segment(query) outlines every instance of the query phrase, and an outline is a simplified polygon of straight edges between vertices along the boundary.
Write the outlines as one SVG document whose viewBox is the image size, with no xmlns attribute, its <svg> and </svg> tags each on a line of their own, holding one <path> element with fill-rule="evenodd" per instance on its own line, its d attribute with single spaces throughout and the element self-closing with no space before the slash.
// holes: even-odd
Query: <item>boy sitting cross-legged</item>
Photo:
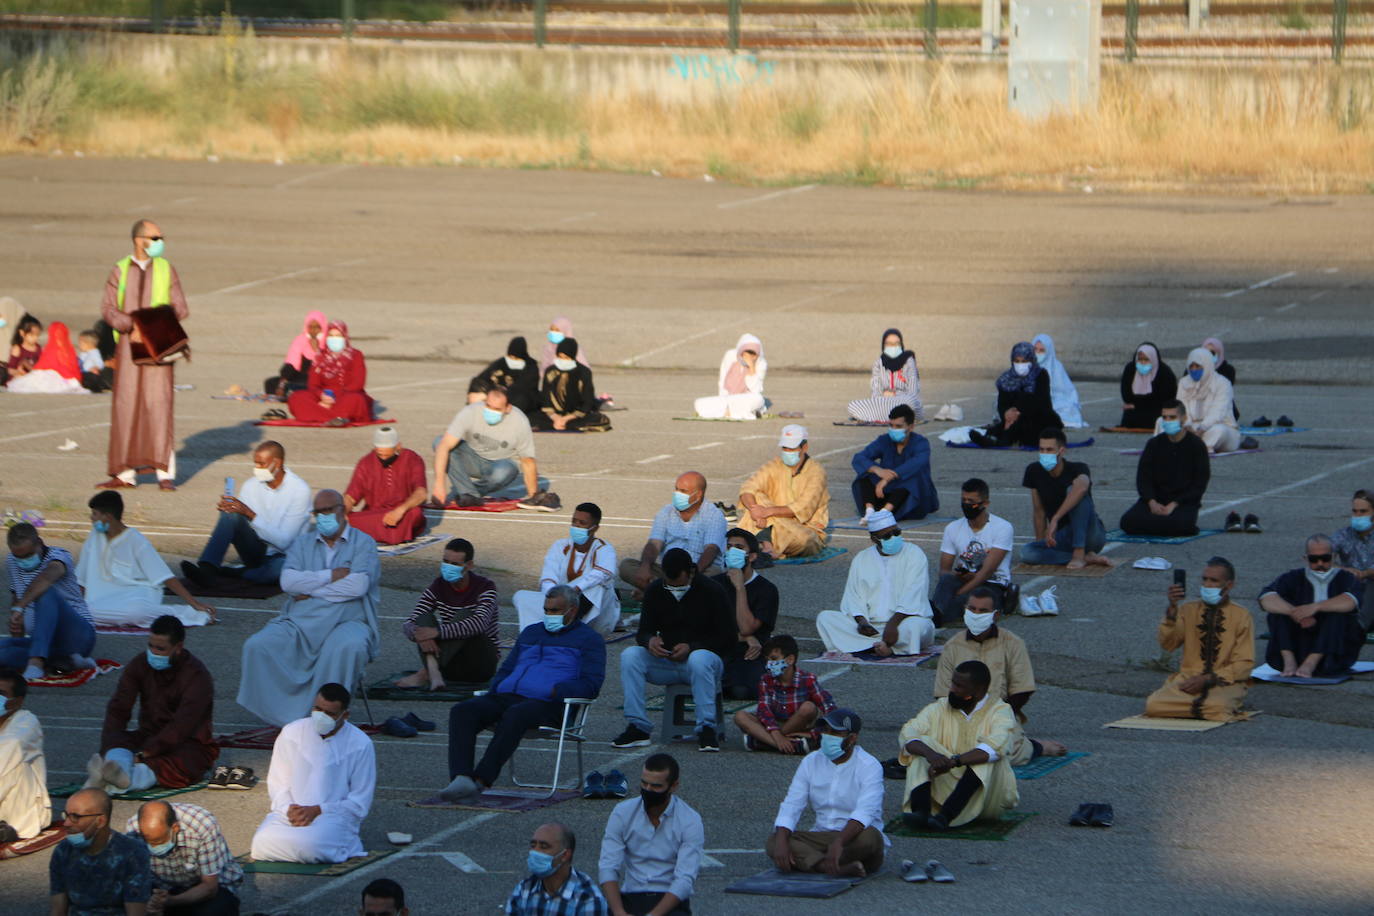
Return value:
<svg viewBox="0 0 1374 916">
<path fill-rule="evenodd" d="M 774 635 L 764 644 L 765 670 L 759 685 L 759 701 L 756 711 L 741 710 L 735 714 L 734 721 L 743 733 L 745 746 L 749 750 L 776 750 L 785 754 L 807 753 L 819 746 L 815 724 L 821 716 L 836 707 L 832 696 L 822 688 L 813 674 L 797 668 L 798 648 L 796 640 L 789 635 Z"/>
</svg>

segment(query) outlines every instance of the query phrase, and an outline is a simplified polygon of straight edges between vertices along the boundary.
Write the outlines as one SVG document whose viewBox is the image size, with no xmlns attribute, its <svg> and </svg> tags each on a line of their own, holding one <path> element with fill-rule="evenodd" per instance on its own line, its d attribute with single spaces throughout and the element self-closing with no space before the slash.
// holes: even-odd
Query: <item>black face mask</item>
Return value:
<svg viewBox="0 0 1374 916">
<path fill-rule="evenodd" d="M 971 712 L 976 707 L 976 702 L 972 697 L 967 698 L 961 697 L 951 692 L 948 696 L 948 701 L 951 707 L 962 712 L 967 713 Z"/>
<path fill-rule="evenodd" d="M 385 467 L 389 468 L 399 457 L 399 451 L 388 458 L 379 458 L 380 463 Z"/>
<path fill-rule="evenodd" d="M 667 790 L 661 791 L 657 791 L 641 788 L 641 797 L 643 802 L 646 807 L 657 807 L 666 803 L 671 793 Z"/>
<path fill-rule="evenodd" d="M 983 511 L 983 506 L 972 506 L 961 502 L 961 509 L 965 518 L 971 520 L 979 516 Z"/>
</svg>

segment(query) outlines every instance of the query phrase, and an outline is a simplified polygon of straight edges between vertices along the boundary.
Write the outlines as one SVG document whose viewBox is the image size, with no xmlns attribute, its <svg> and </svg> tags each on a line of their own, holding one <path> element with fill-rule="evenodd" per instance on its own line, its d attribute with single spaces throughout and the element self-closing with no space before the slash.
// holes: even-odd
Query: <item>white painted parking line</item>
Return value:
<svg viewBox="0 0 1374 916">
<path fill-rule="evenodd" d="M 353 164 L 342 164 L 329 169 L 311 173 L 281 182 L 273 186 L 273 190 L 282 190 L 324 177 L 352 169 L 358 167 Z"/>
<path fill-rule="evenodd" d="M 642 465 L 669 459 L 673 457 L 671 454 L 660 454 L 658 455 L 638 460 L 634 463 Z"/>
<path fill-rule="evenodd" d="M 47 222 L 39 223 L 31 225 L 31 230 L 42 230 L 57 226 L 57 221 L 49 221 Z"/>
<path fill-rule="evenodd" d="M 445 852 L 440 855 L 452 865 L 467 874 L 485 874 L 486 870 L 465 854 L 461 852 Z"/>
<path fill-rule="evenodd" d="M 36 432 L 1 438 L 0 442 L 14 442 L 74 431 L 90 430 L 109 426 L 111 424 L 107 421 L 99 423 L 68 427 L 45 431 Z"/>
<path fill-rule="evenodd" d="M 816 185 L 808 184 L 753 197 L 719 204 L 718 209 L 731 209 L 763 202 L 789 195 L 807 192 L 814 189 Z"/>
<path fill-rule="evenodd" d="M 1280 313 L 1285 312 L 1295 307 L 1299 304 L 1296 302 L 1291 302 L 1276 309 L 1276 312 Z"/>
<path fill-rule="evenodd" d="M 1246 287 L 1234 290 L 1221 294 L 1220 298 L 1229 298 L 1269 286 L 1280 281 L 1297 275 L 1298 271 L 1288 271 L 1288 272 L 1265 279 Z"/>
<path fill-rule="evenodd" d="M 719 446 L 725 444 L 720 441 L 706 443 L 692 446 L 689 446 L 689 450 L 702 450 Z"/>
<path fill-rule="evenodd" d="M 238 284 L 212 291 L 203 295 L 223 295 L 242 291 L 270 283 L 332 269 L 360 264 L 370 259 L 368 258 L 359 258 L 326 265 L 322 265 L 293 271 L 270 277 Z"/>
</svg>

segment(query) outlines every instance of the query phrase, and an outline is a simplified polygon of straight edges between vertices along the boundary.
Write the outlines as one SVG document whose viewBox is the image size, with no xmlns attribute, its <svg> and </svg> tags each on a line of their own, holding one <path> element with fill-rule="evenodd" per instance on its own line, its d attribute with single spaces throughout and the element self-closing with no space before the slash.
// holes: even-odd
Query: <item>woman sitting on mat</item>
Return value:
<svg viewBox="0 0 1374 916">
<path fill-rule="evenodd" d="M 540 409 L 528 416 L 532 429 L 544 431 L 610 431 L 610 421 L 598 409 L 591 369 L 577 361 L 578 342 L 569 336 L 558 344 L 553 364 L 543 373 L 540 397 Z"/>
<path fill-rule="evenodd" d="M 1036 363 L 1033 345 L 1024 341 L 1016 344 L 1011 351 L 1011 367 L 997 378 L 997 420 L 987 427 L 970 431 L 970 441 L 981 447 L 1038 446 L 1041 431 L 1047 428 L 1063 428 L 1052 403 L 1050 374 Z"/>
<path fill-rule="evenodd" d="M 1241 438 L 1234 414 L 1231 383 L 1216 372 L 1209 349 L 1199 347 L 1190 352 L 1187 375 L 1178 384 L 1178 399 L 1185 408 L 1184 428 L 1196 433 L 1212 453 L 1238 450 Z"/>
<path fill-rule="evenodd" d="M 373 400 L 365 393 L 366 369 L 364 355 L 351 346 L 346 323 L 332 320 L 327 326 L 324 348 L 313 362 L 306 389 L 292 393 L 287 400 L 292 417 L 302 421 L 322 423 L 329 426 L 346 426 L 352 423 L 365 423 L 373 420 Z"/>
<path fill-rule="evenodd" d="M 41 348 L 41 354 L 30 371 L 20 377 L 11 379 L 6 388 L 9 392 L 55 394 L 67 393 L 86 394 L 88 390 L 82 385 L 80 364 L 66 325 L 61 322 L 54 322 L 48 329 L 48 344 Z"/>
<path fill-rule="evenodd" d="M 910 406 L 918 423 L 924 419 L 920 391 L 920 380 L 914 353 L 905 347 L 902 335 L 898 329 L 890 328 L 883 333 L 882 348 L 872 367 L 870 384 L 871 397 L 850 402 L 847 409 L 850 417 L 860 422 L 887 425 L 893 407 L 903 403 Z"/>
<path fill-rule="evenodd" d="M 264 380 L 264 392 L 268 397 L 283 400 L 290 394 L 307 388 L 310 370 L 324 345 L 324 334 L 329 321 L 321 311 L 311 311 L 306 316 L 301 332 L 292 340 L 278 375 Z"/>
<path fill-rule="evenodd" d="M 568 318 L 559 316 L 552 321 L 546 335 L 546 341 L 542 349 L 538 367 L 538 371 L 542 375 L 553 363 L 556 357 L 556 347 L 566 339 L 573 337 L 573 326 Z M 575 361 L 590 369 L 589 358 L 584 348 L 580 348 Z"/>
<path fill-rule="evenodd" d="M 1178 398 L 1177 378 L 1168 365 L 1161 360 L 1156 345 L 1146 341 L 1137 348 L 1134 359 L 1124 367 L 1120 384 L 1123 404 L 1123 412 L 1119 427 L 1127 429 L 1152 430 L 1158 420 L 1162 406 Z"/>
<path fill-rule="evenodd" d="M 1201 345 L 1211 353 L 1215 361 L 1216 373 L 1231 383 L 1233 391 L 1233 416 L 1239 421 L 1240 413 L 1234 401 L 1234 389 L 1236 382 L 1236 371 L 1233 363 L 1228 362 L 1225 357 L 1224 344 L 1217 337 L 1207 337 Z"/>
<path fill-rule="evenodd" d="M 1054 343 L 1050 335 L 1042 333 L 1035 336 L 1032 341 L 1034 347 L 1036 363 L 1050 376 L 1052 405 L 1055 411 L 1063 421 L 1065 429 L 1083 428 L 1088 425 L 1083 421 L 1078 393 L 1062 363 L 1058 360 Z"/>
<path fill-rule="evenodd" d="M 468 403 L 484 399 L 486 391 L 494 387 L 505 387 L 509 402 L 530 418 L 539 408 L 539 382 L 540 374 L 528 351 L 526 339 L 520 335 L 511 339 L 506 350 L 506 355 L 493 361 L 472 380 L 481 384 L 469 386 Z"/>
<path fill-rule="evenodd" d="M 762 415 L 767 406 L 763 390 L 767 367 L 760 338 L 748 333 L 741 335 L 735 347 L 723 353 L 719 372 L 717 396 L 697 398 L 694 403 L 695 413 L 701 418 L 752 420 Z"/>
</svg>

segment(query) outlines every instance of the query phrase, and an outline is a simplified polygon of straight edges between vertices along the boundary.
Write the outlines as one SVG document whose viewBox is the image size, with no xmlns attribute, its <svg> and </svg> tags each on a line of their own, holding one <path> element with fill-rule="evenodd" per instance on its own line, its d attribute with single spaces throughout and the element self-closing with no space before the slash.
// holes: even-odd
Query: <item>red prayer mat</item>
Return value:
<svg viewBox="0 0 1374 916">
<path fill-rule="evenodd" d="M 219 747 L 261 750 L 271 750 L 280 731 L 280 726 L 264 726 L 215 737 L 214 741 Z M 353 723 L 362 731 L 370 736 L 380 734 L 382 728 L 376 725 Z"/>
<path fill-rule="evenodd" d="M 78 687 L 93 679 L 99 674 L 105 674 L 121 668 L 122 664 L 110 659 L 97 659 L 97 669 L 79 669 L 62 675 L 49 675 L 43 678 L 29 681 L 29 686 L 60 687 Z"/>
<path fill-rule="evenodd" d="M 351 422 L 343 426 L 331 426 L 325 421 L 306 421 L 288 418 L 253 421 L 255 426 L 300 427 L 330 429 L 342 429 L 395 423 L 395 419 L 377 419 L 369 421 Z"/>
<path fill-rule="evenodd" d="M 481 506 L 462 507 L 451 501 L 443 507 L 443 511 L 488 512 L 504 512 L 518 509 L 518 499 L 497 499 L 487 498 Z"/>
<path fill-rule="evenodd" d="M 44 850 L 56 845 L 65 838 L 66 832 L 61 823 L 56 823 L 46 829 L 36 836 L 5 844 L 0 844 L 0 860 L 15 858 Z"/>
</svg>

